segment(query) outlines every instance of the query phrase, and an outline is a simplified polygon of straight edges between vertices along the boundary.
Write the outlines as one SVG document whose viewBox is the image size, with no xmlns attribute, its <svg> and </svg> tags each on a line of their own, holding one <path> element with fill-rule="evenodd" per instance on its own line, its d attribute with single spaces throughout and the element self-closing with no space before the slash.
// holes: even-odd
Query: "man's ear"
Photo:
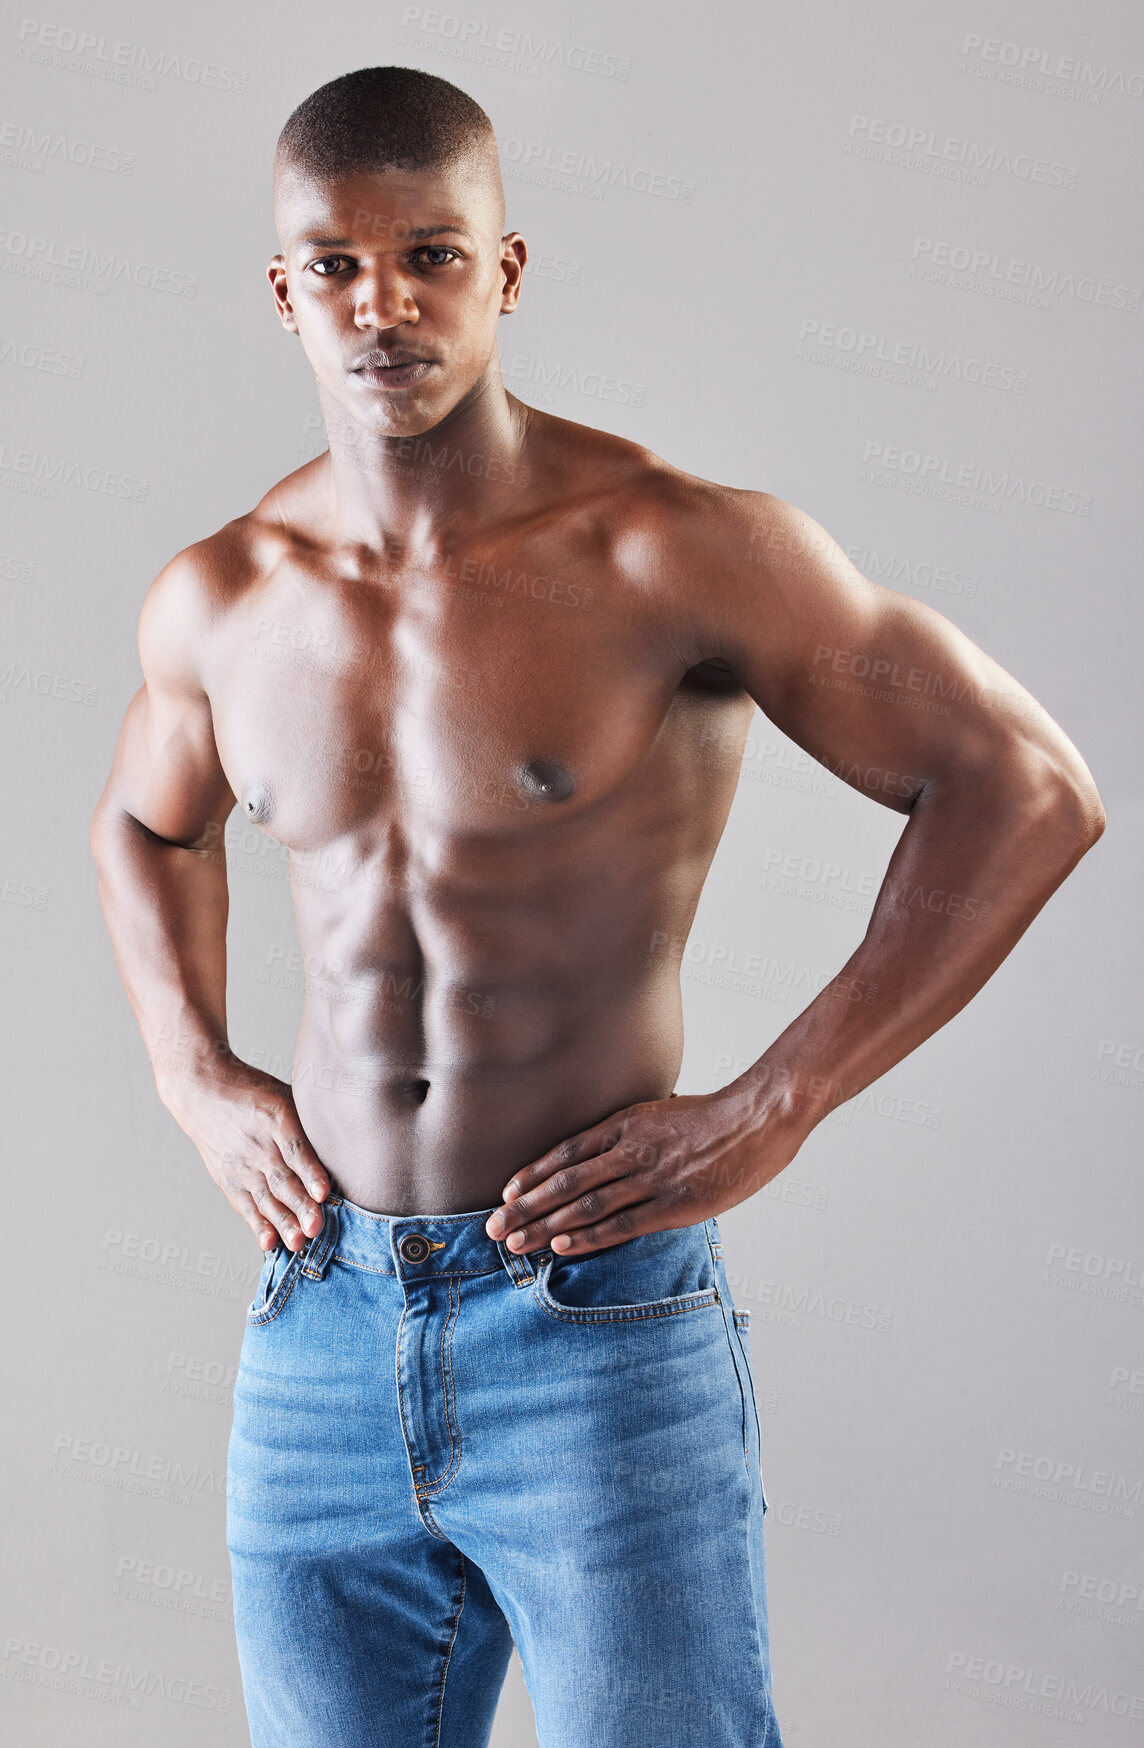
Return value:
<svg viewBox="0 0 1144 1748">
<path fill-rule="evenodd" d="M 294 333 L 298 332 L 297 323 L 289 298 L 287 283 L 285 258 L 280 253 L 271 259 L 267 271 L 279 316 L 284 328 Z"/>
<path fill-rule="evenodd" d="M 527 246 L 521 233 L 515 231 L 506 234 L 502 239 L 500 263 L 502 274 L 502 288 L 500 313 L 512 313 L 516 308 L 521 289 L 523 271 L 527 258 Z"/>
</svg>

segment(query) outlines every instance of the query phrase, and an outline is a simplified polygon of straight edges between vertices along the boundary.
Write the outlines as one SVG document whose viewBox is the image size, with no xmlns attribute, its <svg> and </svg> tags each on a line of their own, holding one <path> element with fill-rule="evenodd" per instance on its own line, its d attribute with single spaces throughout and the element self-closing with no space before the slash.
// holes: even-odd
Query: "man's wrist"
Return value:
<svg viewBox="0 0 1144 1748">
<path fill-rule="evenodd" d="M 725 1096 L 736 1127 L 743 1132 L 787 1137 L 797 1150 L 819 1123 L 852 1095 L 835 1077 L 765 1055 L 721 1091 L 721 1096 Z"/>
<path fill-rule="evenodd" d="M 188 1084 L 208 1078 L 222 1066 L 236 1061 L 226 1037 L 204 1031 L 186 1031 L 160 1036 L 151 1049 L 150 1057 L 157 1090 L 164 1104 L 169 1103 L 169 1095 Z"/>
</svg>

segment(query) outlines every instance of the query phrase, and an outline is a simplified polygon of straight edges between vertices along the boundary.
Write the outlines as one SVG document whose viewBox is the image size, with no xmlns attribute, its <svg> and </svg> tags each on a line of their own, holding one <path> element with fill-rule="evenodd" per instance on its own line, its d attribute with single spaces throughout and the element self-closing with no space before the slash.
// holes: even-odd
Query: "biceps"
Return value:
<svg viewBox="0 0 1144 1748">
<path fill-rule="evenodd" d="M 1041 709 L 1017 682 L 938 611 L 872 583 L 870 593 L 824 589 L 816 601 L 812 590 L 801 617 L 794 613 L 772 648 L 760 647 L 749 659 L 749 689 L 775 725 L 841 779 L 899 811 L 908 811 L 921 788 L 955 770 L 986 769 L 1023 718 L 1030 727 Z"/>
<path fill-rule="evenodd" d="M 199 842 L 214 824 L 221 827 L 236 802 L 221 765 L 215 743 L 208 701 L 153 697 L 145 684 L 135 695 L 125 715 L 105 798 L 165 840 L 186 845 Z"/>
</svg>

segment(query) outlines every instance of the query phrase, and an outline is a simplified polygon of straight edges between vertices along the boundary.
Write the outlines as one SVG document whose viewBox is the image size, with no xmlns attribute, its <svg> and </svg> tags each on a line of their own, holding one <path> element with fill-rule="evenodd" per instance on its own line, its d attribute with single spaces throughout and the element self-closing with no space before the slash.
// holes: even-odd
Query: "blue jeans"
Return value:
<svg viewBox="0 0 1144 1748">
<path fill-rule="evenodd" d="M 578 1259 L 543 1250 L 520 1258 L 483 1231 L 490 1209 L 447 1216 L 384 1216 L 329 1197 L 322 1229 L 301 1252 L 271 1251 L 246 1322 L 229 1450 L 227 1540 L 232 1562 L 236 1631 L 253 1748 L 484 1748 L 515 1640 L 544 1748 L 782 1748 L 772 1704 L 764 1567 L 764 1496 L 746 1314 L 733 1308 L 716 1220 L 647 1235 Z"/>
</svg>

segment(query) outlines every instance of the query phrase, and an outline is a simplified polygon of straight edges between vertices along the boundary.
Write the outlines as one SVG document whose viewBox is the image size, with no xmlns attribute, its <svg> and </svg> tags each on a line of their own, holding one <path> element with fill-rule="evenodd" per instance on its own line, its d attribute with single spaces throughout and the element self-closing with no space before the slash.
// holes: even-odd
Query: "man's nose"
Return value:
<svg viewBox="0 0 1144 1748">
<path fill-rule="evenodd" d="M 355 324 L 360 328 L 386 328 L 417 320 L 419 311 L 406 278 L 398 272 L 374 269 L 359 273 L 355 289 Z"/>
</svg>

